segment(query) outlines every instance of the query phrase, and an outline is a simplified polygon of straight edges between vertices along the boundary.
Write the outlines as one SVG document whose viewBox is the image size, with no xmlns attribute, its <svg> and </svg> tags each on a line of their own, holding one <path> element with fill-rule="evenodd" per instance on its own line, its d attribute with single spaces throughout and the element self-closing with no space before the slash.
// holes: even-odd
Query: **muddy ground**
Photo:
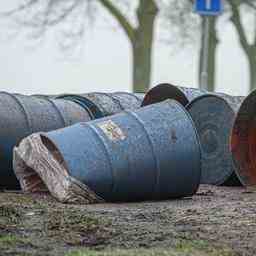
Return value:
<svg viewBox="0 0 256 256">
<path fill-rule="evenodd" d="M 256 255 L 256 193 L 250 193 L 242 188 L 233 188 L 202 186 L 196 196 L 180 200 L 157 202 L 114 204 L 82 205 L 64 205 L 57 202 L 48 195 L 24 195 L 20 193 L 0 193 L 0 255 L 64 255 L 68 256 L 123 255 L 181 255 L 206 256 Z"/>
</svg>

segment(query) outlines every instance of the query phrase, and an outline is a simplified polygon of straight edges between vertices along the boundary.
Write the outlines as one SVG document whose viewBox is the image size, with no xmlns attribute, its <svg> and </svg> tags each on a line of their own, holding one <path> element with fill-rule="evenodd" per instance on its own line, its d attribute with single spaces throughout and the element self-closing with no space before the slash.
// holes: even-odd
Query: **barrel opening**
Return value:
<svg viewBox="0 0 256 256">
<path fill-rule="evenodd" d="M 41 134 L 40 136 L 41 138 L 42 143 L 47 149 L 50 154 L 51 154 L 52 158 L 58 162 L 58 164 L 67 170 L 67 168 L 64 159 L 61 154 L 60 152 L 54 143 L 47 137 Z"/>
<path fill-rule="evenodd" d="M 255 110 L 256 106 L 256 91 L 254 91 L 243 101 L 238 112 L 233 126 L 231 138 L 231 149 L 234 162 L 236 169 L 237 174 L 241 182 L 245 186 L 256 186 L 256 157 L 255 159 L 256 151 L 256 114 Z"/>
<path fill-rule="evenodd" d="M 46 154 L 43 156 L 44 160 L 42 165 L 41 172 L 41 176 L 46 184 L 48 189 L 53 196 L 62 202 L 77 203 L 98 203 L 104 201 L 99 197 L 86 185 L 82 183 L 70 175 L 68 171 L 68 167 L 60 151 L 54 143 L 53 141 L 43 134 L 40 134 L 41 141 L 44 146 L 47 150 Z M 44 175 L 42 172 L 43 170 L 48 174 Z"/>
<path fill-rule="evenodd" d="M 172 99 L 177 101 L 184 106 L 186 106 L 189 102 L 189 101 L 184 93 L 177 87 L 175 85 L 164 83 L 165 84 L 160 84 L 156 86 L 147 92 L 143 100 L 142 105 L 143 106 L 145 106 L 160 102 L 168 99 Z"/>
</svg>

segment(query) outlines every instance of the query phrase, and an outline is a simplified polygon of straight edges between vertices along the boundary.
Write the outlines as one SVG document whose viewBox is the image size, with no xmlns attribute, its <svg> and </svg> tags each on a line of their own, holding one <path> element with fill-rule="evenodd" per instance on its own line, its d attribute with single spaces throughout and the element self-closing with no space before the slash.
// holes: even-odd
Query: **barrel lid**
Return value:
<svg viewBox="0 0 256 256">
<path fill-rule="evenodd" d="M 198 97 L 190 102 L 187 106 L 187 108 L 196 126 L 200 139 L 202 151 L 202 170 L 201 183 L 204 184 L 221 185 L 230 184 L 229 180 L 232 176 L 233 184 L 231 185 L 240 185 L 238 179 L 233 180 L 234 168 L 231 152 L 229 148 L 230 136 L 233 123 L 236 115 L 233 109 L 226 100 L 219 95 L 215 95 L 210 93 Z"/>
</svg>

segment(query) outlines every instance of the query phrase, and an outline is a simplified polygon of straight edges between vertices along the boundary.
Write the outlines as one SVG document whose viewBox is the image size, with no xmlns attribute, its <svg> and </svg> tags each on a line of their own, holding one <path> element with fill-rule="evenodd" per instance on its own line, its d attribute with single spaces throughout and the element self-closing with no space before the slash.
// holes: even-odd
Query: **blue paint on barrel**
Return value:
<svg viewBox="0 0 256 256">
<path fill-rule="evenodd" d="M 129 201 L 176 198 L 193 195 L 197 190 L 200 181 L 201 169 L 201 153 L 197 133 L 192 120 L 186 110 L 177 102 L 169 100 L 161 103 L 152 105 L 133 111 L 127 111 L 108 117 L 74 125 L 63 129 L 42 134 L 41 138 L 45 145 L 50 151 L 54 147 L 60 154 L 70 175 L 85 184 L 99 196 L 108 201 Z"/>
<path fill-rule="evenodd" d="M 75 123 L 83 121 L 87 121 L 91 119 L 89 115 L 85 110 L 75 103 L 59 99 L 53 100 L 55 99 L 40 98 L 16 94 L 12 94 L 5 92 L 0 92 L 0 167 L 1 165 L 0 174 L 0 189 L 19 189 L 19 184 L 14 174 L 12 166 L 12 152 L 14 147 L 25 137 L 35 132 L 48 131 L 57 129 L 74 124 Z"/>
</svg>

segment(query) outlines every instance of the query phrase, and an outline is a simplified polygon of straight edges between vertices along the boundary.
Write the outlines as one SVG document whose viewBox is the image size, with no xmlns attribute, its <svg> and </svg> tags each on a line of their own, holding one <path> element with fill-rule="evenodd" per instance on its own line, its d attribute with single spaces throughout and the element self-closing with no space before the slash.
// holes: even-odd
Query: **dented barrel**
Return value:
<svg viewBox="0 0 256 256">
<path fill-rule="evenodd" d="M 142 105 L 143 106 L 144 106 L 156 103 L 163 101 L 167 99 L 172 99 L 177 101 L 184 106 L 186 106 L 189 102 L 198 97 L 202 95 L 207 93 L 207 91 L 199 89 L 193 88 L 181 87 L 166 83 L 162 83 L 154 87 L 147 92 L 143 100 Z"/>
<path fill-rule="evenodd" d="M 68 182 L 76 180 L 75 184 L 81 183 L 85 185 L 88 191 L 92 191 L 100 198 L 106 201 L 133 201 L 177 198 L 193 195 L 197 190 L 199 185 L 201 169 L 201 160 L 200 147 L 196 130 L 190 116 L 180 104 L 174 101 L 170 100 L 133 111 L 125 111 L 119 114 L 85 123 L 78 124 L 59 130 L 41 134 L 41 140 L 47 150 L 45 165 L 41 166 L 31 164 L 31 158 L 26 156 L 28 168 L 23 173 L 17 168 L 16 173 L 24 187 L 30 188 L 29 182 L 23 182 L 29 172 L 33 169 L 38 175 L 34 175 L 41 178 L 53 195 L 59 199 L 68 194 L 66 185 L 60 194 L 61 184 L 64 184 L 64 179 Z M 52 164 L 53 169 L 47 176 L 47 168 L 49 161 L 48 156 L 53 157 Z M 57 170 L 59 174 L 55 180 L 51 174 Z M 19 153 L 17 159 L 27 154 Z M 28 142 L 31 138 L 26 138 L 23 143 Z M 43 157 L 36 153 L 34 157 Z"/>
<path fill-rule="evenodd" d="M 144 96 L 143 94 L 139 94 L 124 92 L 106 93 L 100 92 L 92 92 L 94 93 L 80 94 L 66 94 L 58 96 L 57 98 L 60 98 L 73 101 L 88 109 L 88 110 L 94 118 L 99 118 L 115 114 L 125 110 L 134 110 L 140 107 Z"/>
<path fill-rule="evenodd" d="M 71 125 L 78 122 L 90 120 L 90 116 L 85 110 L 75 103 L 62 100 L 54 100 L 43 98 L 39 98 L 17 94 L 10 94 L 6 92 L 0 92 L 0 163 L 1 167 L 0 172 L 0 189 L 15 189 L 19 188 L 19 184 L 14 174 L 12 166 L 12 155 L 13 147 L 19 143 L 23 138 L 33 133 L 41 131 L 48 131 Z"/>
</svg>

